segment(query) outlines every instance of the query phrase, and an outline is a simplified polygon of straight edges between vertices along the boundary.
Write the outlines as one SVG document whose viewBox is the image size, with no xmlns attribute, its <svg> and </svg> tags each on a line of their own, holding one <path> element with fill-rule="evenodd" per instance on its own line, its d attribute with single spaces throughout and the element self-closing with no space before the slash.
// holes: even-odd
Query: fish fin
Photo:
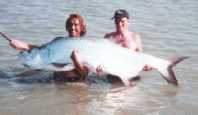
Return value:
<svg viewBox="0 0 198 115">
<path fill-rule="evenodd" d="M 68 64 L 64 64 L 52 63 L 52 65 L 54 65 L 56 67 L 63 67 L 67 65 Z"/>
<path fill-rule="evenodd" d="M 30 69 L 32 70 L 28 70 L 23 72 L 16 75 L 16 77 L 22 77 L 20 76 L 25 77 L 30 76 L 38 73 L 42 71 L 41 70 L 35 69 Z"/>
<path fill-rule="evenodd" d="M 188 59 L 190 57 L 188 56 L 181 56 L 183 57 L 179 57 L 171 59 L 170 58 L 171 64 L 170 66 L 174 66 L 177 65 L 177 64 L 185 59 Z"/>
<path fill-rule="evenodd" d="M 55 64 L 51 64 L 47 66 L 48 71 L 49 70 L 56 71 L 69 71 L 73 69 L 74 69 L 74 65 L 72 64 L 66 64 L 61 66 L 53 65 Z"/>
<path fill-rule="evenodd" d="M 125 86 L 128 86 L 126 87 L 131 86 L 130 83 L 131 82 L 127 79 L 125 78 L 127 77 L 120 77 Z"/>
<path fill-rule="evenodd" d="M 135 86 L 140 79 L 140 76 L 137 76 L 131 79 L 125 79 L 121 78 L 121 79 L 126 87 L 131 87 Z"/>
<path fill-rule="evenodd" d="M 124 72 L 120 73 L 121 72 L 115 72 L 113 73 L 112 71 L 111 75 L 119 77 L 122 82 L 123 82 L 126 87 L 128 87 L 132 86 L 131 82 L 132 84 L 131 79 L 132 78 L 131 74 L 130 74 L 126 72 L 122 73 Z M 108 71 L 107 73 L 109 73 Z"/>
<path fill-rule="evenodd" d="M 173 70 L 173 67 L 177 65 L 179 63 L 185 59 L 189 58 L 186 56 L 182 56 L 184 57 L 173 58 L 175 59 L 169 60 L 171 61 L 170 65 L 168 65 L 166 73 L 161 73 L 162 76 L 167 82 L 176 86 L 178 85 L 178 83 L 177 79 Z M 168 76 L 166 74 L 167 72 Z"/>
</svg>

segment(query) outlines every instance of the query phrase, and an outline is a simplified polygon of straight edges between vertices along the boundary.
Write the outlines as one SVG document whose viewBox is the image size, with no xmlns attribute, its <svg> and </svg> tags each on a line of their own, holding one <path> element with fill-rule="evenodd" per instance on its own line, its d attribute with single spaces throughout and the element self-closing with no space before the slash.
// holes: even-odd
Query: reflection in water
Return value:
<svg viewBox="0 0 198 115">
<path fill-rule="evenodd" d="M 177 93 L 180 88 L 170 85 L 165 85 L 157 88 L 153 88 L 145 87 L 141 83 L 136 86 L 128 88 L 116 87 L 112 83 L 112 85 L 107 82 L 100 79 L 95 79 L 95 82 L 86 84 L 82 82 L 76 83 L 69 83 L 61 82 L 63 83 L 52 81 L 48 82 L 47 76 L 51 78 L 50 74 L 44 73 L 32 76 L 24 78 L 28 82 L 19 82 L 21 78 L 13 79 L 0 79 L 2 90 L 3 90 L 5 86 L 5 91 L 10 91 L 0 95 L 0 105 L 1 113 L 4 113 L 12 115 L 29 114 L 30 112 L 36 114 L 40 115 L 47 114 L 51 115 L 58 114 L 84 115 L 100 115 L 101 113 L 104 115 L 127 115 L 136 114 L 134 115 L 143 114 L 158 114 L 162 111 L 173 106 L 178 106 L 176 101 Z M 40 78 L 44 77 L 43 82 L 36 77 Z M 51 109 L 45 109 L 49 107 Z"/>
<path fill-rule="evenodd" d="M 140 88 L 142 87 L 134 86 L 136 87 L 129 88 L 120 92 L 114 93 L 106 93 L 104 97 L 102 99 L 98 100 L 93 100 L 90 104 L 92 112 L 99 114 L 102 110 L 104 115 L 123 115 L 124 113 L 127 115 L 135 114 L 140 113 L 144 114 L 147 113 L 151 113 L 154 111 L 159 111 L 164 108 L 168 107 L 171 102 L 164 100 L 163 100 L 159 97 L 164 95 L 158 94 L 150 94 L 150 93 L 145 91 L 145 89 Z"/>
<path fill-rule="evenodd" d="M 165 95 L 170 96 L 170 97 L 173 96 L 173 97 L 177 95 L 176 94 L 179 92 L 177 91 L 181 88 L 179 86 L 177 87 L 173 85 L 169 84 L 168 85 L 164 85 L 160 87 L 160 92 Z"/>
</svg>

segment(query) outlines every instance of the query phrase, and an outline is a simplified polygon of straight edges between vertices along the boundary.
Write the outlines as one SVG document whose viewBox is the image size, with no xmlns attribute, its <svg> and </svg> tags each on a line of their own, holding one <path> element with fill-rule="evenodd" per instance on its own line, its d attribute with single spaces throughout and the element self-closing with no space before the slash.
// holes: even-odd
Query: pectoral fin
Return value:
<svg viewBox="0 0 198 115">
<path fill-rule="evenodd" d="M 124 84 L 124 85 L 128 87 L 129 86 L 131 86 L 130 78 L 132 77 L 130 74 L 126 73 L 121 73 L 115 72 L 117 73 L 111 74 L 117 76 L 121 79 Z"/>
<path fill-rule="evenodd" d="M 127 87 L 132 85 L 130 85 L 130 81 L 124 77 L 120 79 L 122 80 L 122 82 L 126 85 L 124 86 L 128 86 Z"/>
<path fill-rule="evenodd" d="M 69 71 L 73 69 L 74 69 L 74 65 L 72 64 L 51 64 L 46 67 L 48 70 L 57 71 Z"/>
</svg>

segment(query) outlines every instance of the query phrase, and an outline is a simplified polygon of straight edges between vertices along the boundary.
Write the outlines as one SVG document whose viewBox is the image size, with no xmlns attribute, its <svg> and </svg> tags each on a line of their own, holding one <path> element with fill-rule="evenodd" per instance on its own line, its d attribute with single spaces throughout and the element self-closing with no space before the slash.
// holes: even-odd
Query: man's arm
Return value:
<svg viewBox="0 0 198 115">
<path fill-rule="evenodd" d="M 75 68 L 81 76 L 83 76 L 87 75 L 88 71 L 88 68 L 86 67 L 81 63 L 76 51 L 74 50 L 71 55 L 71 58 L 75 67 Z"/>
<path fill-rule="evenodd" d="M 140 35 L 138 33 L 134 33 L 134 38 L 136 42 L 137 46 L 137 48 L 135 50 L 139 52 L 142 52 L 142 43 Z"/>
<path fill-rule="evenodd" d="M 0 32 L 1 35 L 5 38 L 6 38 L 6 41 L 7 39 L 11 47 L 17 50 L 28 51 L 35 47 L 37 47 L 37 46 L 29 44 L 20 40 L 9 37 L 7 34 Z"/>
</svg>

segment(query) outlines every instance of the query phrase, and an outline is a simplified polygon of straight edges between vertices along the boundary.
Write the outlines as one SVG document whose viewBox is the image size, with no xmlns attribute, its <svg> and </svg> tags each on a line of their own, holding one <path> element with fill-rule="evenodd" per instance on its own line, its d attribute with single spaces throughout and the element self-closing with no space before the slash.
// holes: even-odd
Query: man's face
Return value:
<svg viewBox="0 0 198 115">
<path fill-rule="evenodd" d="M 119 31 L 120 32 L 125 30 L 129 28 L 128 27 L 129 23 L 127 18 L 125 17 L 121 18 L 119 18 L 115 19 L 115 23 L 117 31 Z"/>
<path fill-rule="evenodd" d="M 81 27 L 79 19 L 75 18 L 73 18 L 70 22 L 68 28 L 68 32 L 70 37 L 80 37 L 81 31 Z"/>
</svg>

